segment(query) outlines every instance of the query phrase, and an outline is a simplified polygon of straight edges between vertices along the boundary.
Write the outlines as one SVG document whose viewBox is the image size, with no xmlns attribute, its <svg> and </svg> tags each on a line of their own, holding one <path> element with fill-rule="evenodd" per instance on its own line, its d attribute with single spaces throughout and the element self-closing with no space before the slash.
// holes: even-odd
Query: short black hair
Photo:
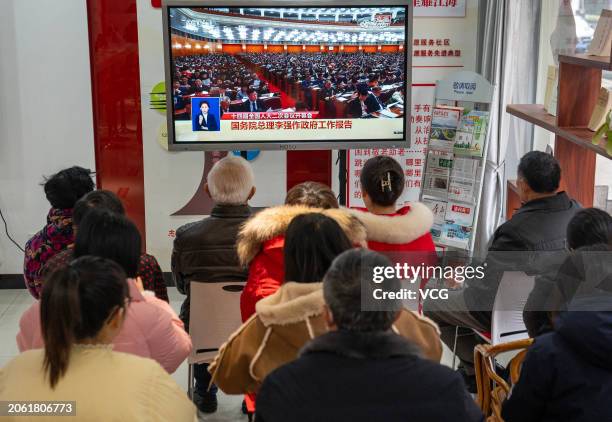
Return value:
<svg viewBox="0 0 612 422">
<path fill-rule="evenodd" d="M 113 192 L 106 190 L 95 190 L 90 192 L 77 201 L 74 207 L 73 214 L 73 224 L 78 226 L 88 211 L 94 208 L 106 209 L 121 215 L 125 214 L 124 206 L 118 196 Z"/>
<path fill-rule="evenodd" d="M 379 253 L 364 249 L 351 249 L 340 254 L 333 262 L 324 277 L 323 284 L 324 299 L 332 314 L 334 322 L 339 330 L 358 332 L 383 332 L 389 330 L 403 306 L 400 300 L 373 300 L 374 289 L 381 289 L 387 292 L 398 292 L 401 286 L 400 281 L 396 277 L 386 278 L 380 283 L 374 283 L 373 278 L 376 268 L 392 267 L 393 265 L 387 257 Z"/>
<path fill-rule="evenodd" d="M 204 104 L 206 104 L 210 110 L 210 106 L 209 102 L 204 100 L 205 101 L 201 101 L 199 108 L 202 108 L 200 107 Z"/>
<path fill-rule="evenodd" d="M 605 211 L 595 208 L 588 208 L 582 210 L 575 214 L 568 224 L 567 229 L 567 238 L 568 246 L 573 249 L 590 246 L 597 244 L 612 244 L 612 216 Z"/>
<path fill-rule="evenodd" d="M 299 282 L 303 283 L 320 282 L 334 259 L 341 253 L 352 248 L 350 241 L 338 223 L 333 219 L 320 213 L 309 213 L 296 216 L 289 225 L 285 235 L 284 252 L 285 274 L 285 281 Z"/>
<path fill-rule="evenodd" d="M 120 265 L 128 277 L 136 278 L 141 251 L 141 237 L 135 224 L 124 216 L 102 209 L 91 209 L 85 216 L 79 227 L 75 241 L 74 254 L 75 258 L 87 255 L 97 256 L 113 260 Z"/>
<path fill-rule="evenodd" d="M 540 193 L 554 193 L 559 187 L 561 175 L 561 169 L 557 160 L 550 154 L 540 151 L 530 151 L 521 158 L 518 168 L 518 175 L 525 179 L 530 188 L 535 192 Z"/>
<path fill-rule="evenodd" d="M 365 96 L 369 95 L 369 93 L 368 88 L 364 86 L 360 86 L 358 89 L 358 94 L 361 96 Z"/>
<path fill-rule="evenodd" d="M 247 90 L 247 94 L 250 95 L 251 93 L 255 93 L 257 92 L 254 88 L 250 88 Z"/>
<path fill-rule="evenodd" d="M 78 166 L 74 166 L 63 170 L 45 179 L 44 186 L 44 191 L 47 199 L 53 208 L 62 209 L 72 209 L 79 198 L 94 189 L 94 183 L 91 177 L 92 171 Z"/>
<path fill-rule="evenodd" d="M 374 204 L 382 206 L 389 206 L 394 205 L 403 192 L 405 185 L 405 179 L 403 171 L 400 164 L 392 158 L 387 156 L 380 155 L 371 158 L 365 163 L 361 171 L 360 180 L 362 190 L 367 193 Z"/>
</svg>

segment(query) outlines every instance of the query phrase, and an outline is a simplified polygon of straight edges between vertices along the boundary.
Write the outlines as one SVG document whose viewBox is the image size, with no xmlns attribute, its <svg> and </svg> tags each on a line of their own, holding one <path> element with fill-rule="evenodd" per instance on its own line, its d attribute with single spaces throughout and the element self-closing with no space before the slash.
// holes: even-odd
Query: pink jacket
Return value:
<svg viewBox="0 0 612 422">
<path fill-rule="evenodd" d="M 156 361 L 169 373 L 173 373 L 190 353 L 192 349 L 191 338 L 184 329 L 184 325 L 172 309 L 169 304 L 151 295 L 142 294 L 132 280 L 128 280 L 131 300 L 122 329 L 114 341 L 114 350 L 152 359 Z M 20 352 L 44 347 L 40 324 L 40 302 L 38 301 L 25 311 L 20 320 L 20 330 L 17 336 L 17 344 Z"/>
</svg>

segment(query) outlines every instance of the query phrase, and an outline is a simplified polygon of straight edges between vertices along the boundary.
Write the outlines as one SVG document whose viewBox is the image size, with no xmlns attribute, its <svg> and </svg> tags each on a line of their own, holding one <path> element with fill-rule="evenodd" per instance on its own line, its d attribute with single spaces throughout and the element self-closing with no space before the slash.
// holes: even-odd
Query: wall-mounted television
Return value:
<svg viewBox="0 0 612 422">
<path fill-rule="evenodd" d="M 410 145 L 412 0 L 291 1 L 193 0 L 165 0 L 163 6 L 169 148 L 175 150 L 324 149 L 406 147 Z"/>
</svg>

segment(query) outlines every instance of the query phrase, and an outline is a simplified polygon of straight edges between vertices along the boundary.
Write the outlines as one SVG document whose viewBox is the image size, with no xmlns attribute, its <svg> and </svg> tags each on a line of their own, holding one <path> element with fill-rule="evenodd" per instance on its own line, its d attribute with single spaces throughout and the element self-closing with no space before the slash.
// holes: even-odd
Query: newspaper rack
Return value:
<svg viewBox="0 0 612 422">
<path fill-rule="evenodd" d="M 441 227 L 439 217 L 433 232 L 436 246 L 446 252 L 454 251 L 462 255 L 473 256 L 483 184 L 485 167 L 490 134 L 489 115 L 486 119 L 487 124 L 482 142 L 481 152 L 476 155 L 457 153 L 454 138 L 451 149 L 439 150 L 432 146 L 430 129 L 430 142 L 425 160 L 425 166 L 422 173 L 420 201 L 435 205 L 445 204 L 442 214 L 444 219 Z M 458 113 L 476 112 L 490 112 L 494 88 L 482 75 L 469 71 L 459 71 L 436 83 L 434 107 L 442 106 L 463 107 L 464 111 Z M 430 167 L 430 154 L 433 150 L 432 163 L 438 158 L 442 163 L 452 159 L 452 165 L 447 168 L 448 173 L 446 185 L 446 194 L 444 195 L 444 184 L 436 184 L 437 191 L 434 195 L 425 183 L 431 184 L 432 171 Z M 470 218 L 466 217 L 462 224 L 458 225 L 456 220 L 451 224 L 447 218 L 449 211 L 449 203 L 455 209 L 464 210 L 471 213 L 471 225 L 465 224 Z M 471 199 L 467 200 L 462 196 L 458 195 L 456 189 L 452 191 L 453 173 L 457 184 L 459 179 L 463 180 L 469 189 L 468 180 L 472 180 Z M 473 179 L 465 177 L 465 172 L 459 178 L 458 162 L 467 167 L 471 166 L 474 175 Z M 461 229 L 456 241 L 444 234 L 457 234 L 457 227 Z"/>
</svg>

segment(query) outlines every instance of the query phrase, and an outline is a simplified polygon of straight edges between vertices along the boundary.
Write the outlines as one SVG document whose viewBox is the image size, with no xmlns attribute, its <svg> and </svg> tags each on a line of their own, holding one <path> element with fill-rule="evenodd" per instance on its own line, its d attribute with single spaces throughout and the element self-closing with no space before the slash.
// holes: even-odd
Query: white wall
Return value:
<svg viewBox="0 0 612 422">
<path fill-rule="evenodd" d="M 94 169 L 92 110 L 86 3 L 82 0 L 3 0 L 0 15 L 0 206 L 7 220 L 11 234 L 21 244 L 42 227 L 49 207 L 41 187 L 42 175 L 49 175 L 67 166 L 78 165 Z M 0 274 L 22 273 L 23 254 L 8 241 L 0 221 Z"/>
</svg>

